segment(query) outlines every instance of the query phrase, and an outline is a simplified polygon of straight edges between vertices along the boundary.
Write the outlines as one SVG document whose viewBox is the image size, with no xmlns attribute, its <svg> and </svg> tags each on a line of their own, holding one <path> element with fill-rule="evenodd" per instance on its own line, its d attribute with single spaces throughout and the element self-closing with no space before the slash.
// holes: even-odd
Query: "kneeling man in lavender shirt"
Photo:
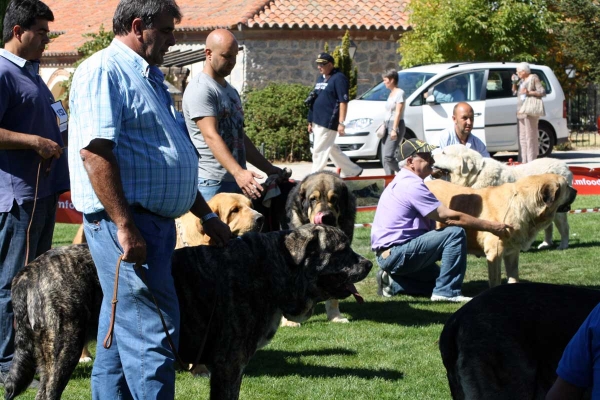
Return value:
<svg viewBox="0 0 600 400">
<path fill-rule="evenodd" d="M 466 269 L 466 236 L 464 228 L 488 231 L 503 238 L 509 226 L 503 223 L 482 220 L 448 208 L 441 204 L 423 183 L 424 178 L 430 175 L 434 161 L 431 152 L 435 147 L 417 139 L 411 139 L 403 142 L 400 148 L 401 169 L 394 179 L 385 189 L 379 201 L 372 228 L 371 239 L 372 250 L 376 253 L 380 269 L 377 274 L 378 294 L 388 297 L 398 294 L 423 295 L 431 296 L 432 301 L 466 302 L 471 299 L 462 295 L 461 288 Z M 445 228 L 436 230 L 434 225 L 436 221 L 446 224 Z M 441 267 L 435 263 L 441 260 Z"/>
</svg>

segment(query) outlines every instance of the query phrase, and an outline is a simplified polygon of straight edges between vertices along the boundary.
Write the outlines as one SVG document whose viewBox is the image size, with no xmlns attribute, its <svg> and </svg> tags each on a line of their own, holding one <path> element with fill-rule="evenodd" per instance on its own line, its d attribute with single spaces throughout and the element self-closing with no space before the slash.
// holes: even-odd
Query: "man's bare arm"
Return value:
<svg viewBox="0 0 600 400">
<path fill-rule="evenodd" d="M 37 152 L 42 158 L 47 159 L 51 157 L 59 158 L 63 151 L 60 145 L 49 139 L 36 135 L 20 133 L 0 128 L 0 149 L 7 150 L 31 149 Z"/>
<path fill-rule="evenodd" d="M 80 151 L 80 155 L 93 188 L 108 215 L 118 228 L 117 236 L 120 244 L 123 249 L 123 260 L 132 263 L 143 263 L 146 259 L 146 243 L 135 224 L 124 193 L 118 165 L 112 150 L 114 145 L 111 141 L 103 139 L 95 139 L 85 148 Z"/>
</svg>

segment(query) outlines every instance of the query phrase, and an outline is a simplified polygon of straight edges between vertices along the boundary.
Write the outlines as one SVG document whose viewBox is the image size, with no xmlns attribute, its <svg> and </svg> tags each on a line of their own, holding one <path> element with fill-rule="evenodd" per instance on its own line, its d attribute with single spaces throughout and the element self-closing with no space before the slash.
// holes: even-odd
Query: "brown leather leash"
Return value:
<svg viewBox="0 0 600 400">
<path fill-rule="evenodd" d="M 199 362 L 203 352 L 207 339 L 209 330 L 215 311 L 217 302 L 217 298 L 215 298 L 205 333 L 199 348 L 196 358 L 188 369 L 180 356 L 172 339 L 162 313 L 159 307 L 158 303 L 147 282 L 145 271 L 140 264 L 136 264 L 134 268 L 139 271 L 141 279 L 146 286 L 154 304 L 161 321 L 169 345 L 177 361 L 180 365 L 181 369 L 189 372 L 193 374 L 193 370 Z M 103 342 L 103 348 L 108 349 L 111 347 L 113 340 L 116 311 L 118 301 L 117 297 L 118 291 L 118 282 L 120 267 L 123 256 L 121 254 L 117 260 L 114 285 L 110 320 L 108 332 Z"/>
</svg>

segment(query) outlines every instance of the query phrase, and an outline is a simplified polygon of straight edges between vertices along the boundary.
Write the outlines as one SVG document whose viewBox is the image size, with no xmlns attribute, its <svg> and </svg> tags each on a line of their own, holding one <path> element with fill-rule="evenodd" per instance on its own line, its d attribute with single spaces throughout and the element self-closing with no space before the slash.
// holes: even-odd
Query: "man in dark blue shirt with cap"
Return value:
<svg viewBox="0 0 600 400">
<path fill-rule="evenodd" d="M 345 121 L 347 109 L 349 85 L 348 80 L 344 74 L 334 67 L 334 59 L 329 53 L 319 53 L 316 62 L 320 75 L 312 93 L 314 98 L 310 107 L 308 117 L 308 132 L 314 134 L 313 147 L 313 161 L 312 172 L 324 170 L 330 157 L 336 167 L 340 168 L 345 177 L 359 176 L 363 169 L 351 161 L 348 156 L 344 154 L 335 142 L 338 133 L 342 137 L 345 133 Z"/>
</svg>

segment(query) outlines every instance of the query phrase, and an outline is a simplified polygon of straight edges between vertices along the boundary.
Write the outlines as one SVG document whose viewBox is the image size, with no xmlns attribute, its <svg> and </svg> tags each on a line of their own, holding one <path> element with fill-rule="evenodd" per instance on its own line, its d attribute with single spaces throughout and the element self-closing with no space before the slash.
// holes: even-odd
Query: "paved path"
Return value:
<svg viewBox="0 0 600 400">
<path fill-rule="evenodd" d="M 570 166 L 575 166 L 593 168 L 600 168 L 600 149 L 585 149 L 581 150 L 561 151 L 554 151 L 551 157 L 563 160 Z M 299 162 L 297 163 L 276 163 L 277 166 L 291 168 L 293 172 L 292 177 L 294 179 L 300 180 L 310 173 L 312 164 L 311 162 Z M 373 176 L 384 175 L 384 172 L 378 160 L 371 160 L 369 161 L 359 161 L 358 163 L 364 170 L 362 176 Z M 505 153 L 499 153 L 494 157 L 500 161 L 506 162 L 510 159 L 516 160 L 517 153 L 503 152 Z M 329 164 L 328 170 L 335 171 L 333 164 Z M 251 167 L 252 170 L 257 170 Z"/>
</svg>

